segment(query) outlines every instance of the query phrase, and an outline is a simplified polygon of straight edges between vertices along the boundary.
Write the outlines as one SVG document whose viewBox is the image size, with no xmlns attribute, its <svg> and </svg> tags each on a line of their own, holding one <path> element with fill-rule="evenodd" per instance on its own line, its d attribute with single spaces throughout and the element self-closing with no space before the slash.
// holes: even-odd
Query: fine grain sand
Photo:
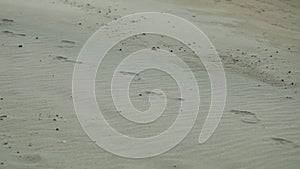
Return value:
<svg viewBox="0 0 300 169">
<path fill-rule="evenodd" d="M 166 169 L 170 168 L 187 169 L 252 169 L 256 168 L 271 169 L 298 169 L 300 165 L 300 98 L 299 92 L 300 66 L 299 48 L 300 44 L 300 0 L 294 0 L 213 0 L 166 0 L 162 2 L 154 0 L 130 0 L 126 1 L 116 0 L 110 1 L 98 0 L 0 0 L 0 169 L 52 169 L 56 168 L 69 169 Z M 118 44 L 108 53 L 108 57 L 116 57 L 112 60 L 104 60 L 103 71 L 98 72 L 96 82 L 96 96 L 105 116 L 113 127 L 125 134 L 137 137 L 149 137 L 161 132 L 169 126 L 176 117 L 180 96 L 173 79 L 161 72 L 152 70 L 141 73 L 133 82 L 130 88 L 130 95 L 133 103 L 139 110 L 147 110 L 148 104 L 149 88 L 156 87 L 163 89 L 168 95 L 169 101 L 164 115 L 156 121 L 148 125 L 135 125 L 118 116 L 112 102 L 108 88 L 110 84 L 109 78 L 118 61 L 128 54 L 139 49 L 151 48 L 154 44 L 172 51 L 182 57 L 196 74 L 196 78 L 200 84 L 201 102 L 199 115 L 194 127 L 187 137 L 175 148 L 159 156 L 145 159 L 132 159 L 115 156 L 98 147 L 84 132 L 77 120 L 72 98 L 72 76 L 74 65 L 83 63 L 76 60 L 79 52 L 86 41 L 100 26 L 124 15 L 146 11 L 167 12 L 187 19 L 204 31 L 211 40 L 219 53 L 226 73 L 228 92 L 224 114 L 219 126 L 213 136 L 204 144 L 198 144 L 198 136 L 208 111 L 210 100 L 210 86 L 205 68 L 190 50 L 181 48 L 181 44 L 171 39 L 150 35 L 128 39 L 123 43 Z M 124 75 L 131 75 L 127 72 L 119 72 Z"/>
</svg>

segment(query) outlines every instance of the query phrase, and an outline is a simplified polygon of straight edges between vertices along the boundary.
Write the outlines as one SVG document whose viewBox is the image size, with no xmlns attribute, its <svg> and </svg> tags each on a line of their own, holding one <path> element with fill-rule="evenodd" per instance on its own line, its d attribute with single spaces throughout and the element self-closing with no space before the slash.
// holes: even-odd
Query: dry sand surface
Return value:
<svg viewBox="0 0 300 169">
<path fill-rule="evenodd" d="M 0 169 L 52 169 L 56 168 L 67 169 L 71 168 L 86 169 L 164 169 L 170 168 L 187 169 L 252 169 L 256 168 L 273 169 L 298 169 L 300 165 L 300 97 L 299 91 L 300 69 L 300 0 L 214 0 L 167 0 L 163 1 L 149 0 L 106 0 L 0 0 L 0 149 Z M 164 115 L 152 124 L 146 125 L 135 125 L 123 119 L 118 115 L 109 96 L 110 72 L 124 56 L 138 49 L 151 48 L 153 44 L 172 51 L 182 57 L 196 74 L 200 86 L 201 98 L 200 113 L 194 127 L 185 139 L 177 146 L 166 153 L 155 157 L 143 159 L 130 159 L 113 155 L 98 147 L 85 133 L 77 120 L 72 98 L 72 76 L 74 65 L 83 63 L 76 61 L 79 52 L 86 41 L 99 27 L 124 15 L 147 11 L 167 12 L 187 19 L 204 31 L 214 44 L 219 54 L 226 72 L 228 92 L 226 105 L 223 117 L 214 135 L 204 144 L 198 144 L 198 136 L 208 111 L 210 100 L 210 87 L 207 74 L 199 59 L 189 50 L 179 50 L 181 44 L 171 39 L 150 35 L 128 39 L 111 50 L 107 55 L 116 59 L 104 61 L 103 70 L 98 72 L 96 82 L 96 96 L 105 116 L 113 127 L 125 134 L 137 137 L 148 137 L 161 132 L 169 126 L 176 117 L 179 101 L 179 94 L 173 80 L 160 71 L 146 71 L 139 75 L 141 79 L 134 80 L 130 88 L 130 95 L 133 103 L 139 110 L 146 110 L 149 105 L 147 101 L 149 93 L 146 89 L 154 86 L 164 89 L 168 95 L 169 101 Z"/>
</svg>

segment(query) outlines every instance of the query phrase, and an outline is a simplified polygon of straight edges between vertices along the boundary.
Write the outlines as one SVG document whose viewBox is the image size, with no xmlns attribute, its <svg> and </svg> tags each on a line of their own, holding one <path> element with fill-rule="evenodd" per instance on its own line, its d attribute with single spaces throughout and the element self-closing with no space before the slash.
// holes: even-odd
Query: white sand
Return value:
<svg viewBox="0 0 300 169">
<path fill-rule="evenodd" d="M 163 2 L 146 0 L 115 1 L 77 0 L 43 0 L 0 0 L 0 99 L 0 136 L 0 168 L 9 169 L 73 168 L 130 169 L 153 168 L 158 169 L 173 168 L 188 169 L 192 168 L 225 169 L 282 168 L 297 169 L 300 165 L 300 97 L 299 93 L 300 67 L 299 51 L 300 41 L 300 9 L 300 2 L 296 0 L 283 1 L 279 0 L 251 1 L 235 0 L 219 0 L 212 1 L 180 0 Z M 206 116 L 210 100 L 208 79 L 205 70 L 199 61 L 190 53 L 186 53 L 184 57 L 194 71 L 198 72 L 197 78 L 201 87 L 201 110 L 194 128 L 184 141 L 169 152 L 153 158 L 134 160 L 115 156 L 98 147 L 86 135 L 77 121 L 72 99 L 72 73 L 78 53 L 85 42 L 102 24 L 108 23 L 115 18 L 128 14 L 146 11 L 156 11 L 167 12 L 188 19 L 205 32 L 212 41 L 220 54 L 226 71 L 228 86 L 227 102 L 223 118 L 214 135 L 203 145 L 198 144 L 198 136 Z M 109 73 L 99 73 L 96 83 L 98 102 L 103 105 L 104 114 L 113 127 L 126 134 L 139 137 L 152 136 L 166 129 L 177 116 L 173 113 L 178 107 L 178 101 L 171 100 L 164 116 L 150 126 L 136 126 L 117 116 L 116 111 L 111 102 L 107 88 Z M 176 98 L 178 93 L 170 78 L 158 72 L 144 72 L 146 87 L 159 86 L 169 92 L 171 98 Z M 132 101 L 141 111 L 148 107 L 147 96 L 138 97 L 138 93 L 146 90 L 134 82 L 131 89 Z M 144 45 L 130 40 L 124 53 L 141 48 L 150 47 L 156 40 L 149 40 Z M 116 56 L 116 60 L 122 58 L 118 51 L 113 49 L 109 56 Z M 113 68 L 113 64 L 108 61 L 104 66 L 108 70 Z M 170 41 L 172 49 L 177 50 L 179 45 Z M 162 83 L 150 83 L 153 77 Z M 110 8 L 112 13 L 106 14 Z"/>
</svg>

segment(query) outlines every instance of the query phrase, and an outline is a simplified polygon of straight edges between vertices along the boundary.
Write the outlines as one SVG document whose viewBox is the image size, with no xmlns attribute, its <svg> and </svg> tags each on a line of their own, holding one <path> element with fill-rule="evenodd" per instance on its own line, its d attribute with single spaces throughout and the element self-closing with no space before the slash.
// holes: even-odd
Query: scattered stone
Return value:
<svg viewBox="0 0 300 169">
<path fill-rule="evenodd" d="M 152 50 L 156 50 L 156 47 L 152 47 Z"/>
<path fill-rule="evenodd" d="M 82 25 L 81 21 L 80 23 L 79 21 L 78 25 Z"/>
<path fill-rule="evenodd" d="M 170 50 L 171 54 L 173 51 L 174 50 Z"/>
<path fill-rule="evenodd" d="M 24 46 L 20 44 L 20 45 L 17 46 L 20 48 L 22 48 Z"/>
<path fill-rule="evenodd" d="M 59 128 L 56 128 L 56 131 L 59 131 Z"/>
<path fill-rule="evenodd" d="M 139 95 L 140 96 L 142 96 L 141 92 Z"/>
<path fill-rule="evenodd" d="M 119 50 L 120 51 L 122 51 L 121 47 Z"/>
</svg>

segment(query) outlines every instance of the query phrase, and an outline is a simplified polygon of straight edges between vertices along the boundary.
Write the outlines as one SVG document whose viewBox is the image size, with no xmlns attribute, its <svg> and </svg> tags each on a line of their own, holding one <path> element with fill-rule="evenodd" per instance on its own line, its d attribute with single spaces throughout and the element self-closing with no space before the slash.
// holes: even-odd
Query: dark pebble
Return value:
<svg viewBox="0 0 300 169">
<path fill-rule="evenodd" d="M 289 75 L 291 72 L 292 71 L 288 71 Z"/>
<path fill-rule="evenodd" d="M 59 128 L 56 128 L 56 131 L 59 131 Z"/>
<path fill-rule="evenodd" d="M 34 38 L 37 39 L 39 39 L 39 37 Z"/>
<path fill-rule="evenodd" d="M 170 52 L 173 52 L 173 50 L 170 50 Z"/>
<path fill-rule="evenodd" d="M 78 25 L 82 25 L 82 23 L 78 23 Z"/>
<path fill-rule="evenodd" d="M 276 51 L 276 53 L 279 53 L 279 51 Z"/>
<path fill-rule="evenodd" d="M 119 50 L 120 51 L 122 51 L 121 47 Z"/>
<path fill-rule="evenodd" d="M 152 47 L 152 50 L 156 50 L 156 47 Z"/>
<path fill-rule="evenodd" d="M 284 82 L 284 79 L 281 79 L 282 82 Z"/>
<path fill-rule="evenodd" d="M 22 45 L 18 45 L 19 48 L 22 48 L 24 46 Z"/>
<path fill-rule="evenodd" d="M 142 96 L 142 94 L 139 94 L 139 96 Z"/>
<path fill-rule="evenodd" d="M 3 161 L 2 163 L 1 161 L 0 165 L 4 165 Z"/>
<path fill-rule="evenodd" d="M 4 100 L 4 98 L 0 98 L 0 100 Z"/>
</svg>

